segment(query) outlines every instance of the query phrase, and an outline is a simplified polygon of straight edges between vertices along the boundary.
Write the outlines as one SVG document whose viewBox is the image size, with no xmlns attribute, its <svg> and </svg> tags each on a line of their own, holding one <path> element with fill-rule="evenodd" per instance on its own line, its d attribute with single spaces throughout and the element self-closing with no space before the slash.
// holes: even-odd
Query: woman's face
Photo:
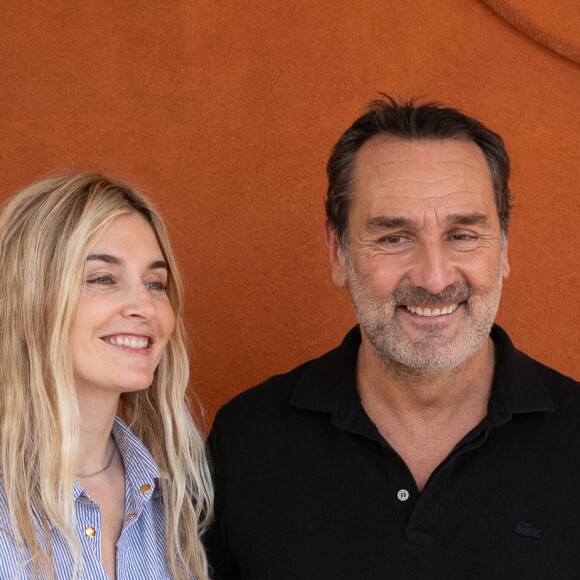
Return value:
<svg viewBox="0 0 580 580">
<path fill-rule="evenodd" d="M 147 388 L 152 382 L 155 369 L 174 328 L 174 314 L 165 290 L 168 276 L 167 266 L 155 235 L 150 225 L 140 213 L 119 216 L 107 227 L 89 252 L 80 294 L 70 333 L 69 343 L 72 355 L 74 375 L 78 394 L 114 393 L 118 394 Z"/>
</svg>

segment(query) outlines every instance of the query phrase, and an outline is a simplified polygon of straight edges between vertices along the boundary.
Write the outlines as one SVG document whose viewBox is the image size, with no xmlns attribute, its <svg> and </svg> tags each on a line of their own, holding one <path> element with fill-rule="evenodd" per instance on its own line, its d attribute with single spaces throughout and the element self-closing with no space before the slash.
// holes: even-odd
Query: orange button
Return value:
<svg viewBox="0 0 580 580">
<path fill-rule="evenodd" d="M 128 521 L 136 517 L 136 513 L 130 513 L 125 517 L 125 521 Z"/>
<path fill-rule="evenodd" d="M 147 493 L 152 489 L 151 485 L 145 484 L 140 487 L 140 492 L 143 494 Z"/>
</svg>

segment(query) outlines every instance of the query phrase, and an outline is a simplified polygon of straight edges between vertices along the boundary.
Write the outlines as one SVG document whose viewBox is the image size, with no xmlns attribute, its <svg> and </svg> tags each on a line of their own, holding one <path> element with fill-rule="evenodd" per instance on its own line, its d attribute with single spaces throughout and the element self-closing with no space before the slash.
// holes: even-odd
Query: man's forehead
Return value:
<svg viewBox="0 0 580 580">
<path fill-rule="evenodd" d="M 414 140 L 385 136 L 375 136 L 367 141 L 359 150 L 355 163 L 355 179 L 376 173 L 387 177 L 391 174 L 393 180 L 407 176 L 411 170 L 416 173 L 418 179 L 423 179 L 434 182 L 443 171 L 459 171 L 468 175 L 482 177 L 482 170 L 491 184 L 491 175 L 484 153 L 478 145 L 470 140 L 457 138 L 449 139 L 420 139 Z"/>
<path fill-rule="evenodd" d="M 481 149 L 472 141 L 456 139 L 434 140 L 404 140 L 396 138 L 375 137 L 367 142 L 359 151 L 354 172 L 354 205 L 379 205 L 403 210 L 420 205 L 448 206 L 450 210 L 457 211 L 462 207 L 495 205 L 491 175 L 486 159 Z"/>
</svg>

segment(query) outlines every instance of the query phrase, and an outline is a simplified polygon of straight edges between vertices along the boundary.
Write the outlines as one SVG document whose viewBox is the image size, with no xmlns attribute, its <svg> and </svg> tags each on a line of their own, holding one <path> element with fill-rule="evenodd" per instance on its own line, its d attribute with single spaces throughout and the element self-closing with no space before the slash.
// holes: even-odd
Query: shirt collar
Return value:
<svg viewBox="0 0 580 580">
<path fill-rule="evenodd" d="M 156 497 L 160 492 L 160 487 L 158 481 L 160 477 L 158 469 L 150 453 L 143 444 L 132 432 L 126 424 L 117 416 L 114 421 L 112 432 L 117 447 L 123 459 L 125 469 L 127 486 L 132 489 L 140 490 L 144 485 L 149 485 L 154 492 L 148 495 L 142 494 L 146 497 Z M 73 493 L 75 501 L 86 495 L 85 490 L 79 482 L 75 479 L 73 487 Z"/>
<path fill-rule="evenodd" d="M 348 333 L 339 347 L 308 363 L 302 376 L 295 387 L 290 401 L 293 406 L 314 411 L 331 413 L 333 422 L 336 426 L 344 429 L 351 428 L 353 422 L 358 422 L 362 407 L 356 387 L 356 362 L 361 339 L 360 327 L 356 326 Z M 515 348 L 505 331 L 495 324 L 490 335 L 496 346 L 497 358 L 491 395 L 488 407 L 488 422 L 497 425 L 509 421 L 514 414 L 555 411 L 555 407 L 546 387 L 536 370 L 533 360 Z"/>
<path fill-rule="evenodd" d="M 497 325 L 493 325 L 490 335 L 496 347 L 497 356 L 491 397 L 488 406 L 488 418 L 493 423 L 502 423 L 507 421 L 515 414 L 541 412 L 555 412 L 555 406 L 546 386 L 538 374 L 535 362 L 528 356 L 516 349 L 505 331 Z"/>
<path fill-rule="evenodd" d="M 314 411 L 330 412 L 336 425 L 343 428 L 352 422 L 360 406 L 360 398 L 356 389 L 356 367 L 358 351 L 361 341 L 360 327 L 356 326 L 346 336 L 339 347 L 327 353 L 321 357 L 307 364 L 305 371 L 296 385 L 290 402 L 294 406 Z"/>
<path fill-rule="evenodd" d="M 160 477 L 158 469 L 153 458 L 150 453 L 143 444 L 120 418 L 116 417 L 113 426 L 112 433 L 123 459 L 128 484 L 136 488 L 139 488 L 144 485 L 150 485 L 152 489 L 158 487 L 157 483 Z"/>
</svg>

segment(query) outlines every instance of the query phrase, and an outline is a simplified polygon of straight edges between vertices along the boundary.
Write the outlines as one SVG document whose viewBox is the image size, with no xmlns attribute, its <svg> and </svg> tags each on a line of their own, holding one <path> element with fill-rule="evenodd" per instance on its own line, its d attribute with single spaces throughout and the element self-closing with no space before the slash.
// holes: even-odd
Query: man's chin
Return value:
<svg viewBox="0 0 580 580">
<path fill-rule="evenodd" d="M 448 329 L 436 328 L 431 328 L 428 333 L 423 334 L 420 338 L 412 337 L 407 334 L 397 333 L 390 334 L 387 342 L 370 340 L 382 360 L 387 364 L 392 363 L 415 370 L 442 369 L 451 369 L 460 366 L 476 353 L 486 341 L 474 336 L 469 337 L 453 335 L 449 337 Z"/>
<path fill-rule="evenodd" d="M 408 351 L 403 353 L 399 352 L 391 353 L 389 360 L 401 366 L 407 367 L 411 370 L 420 370 L 452 368 L 456 368 L 465 362 L 471 355 L 467 354 L 462 356 L 457 353 L 451 354 L 445 352 L 441 353 L 432 351 L 427 353 L 423 351 Z"/>
</svg>

